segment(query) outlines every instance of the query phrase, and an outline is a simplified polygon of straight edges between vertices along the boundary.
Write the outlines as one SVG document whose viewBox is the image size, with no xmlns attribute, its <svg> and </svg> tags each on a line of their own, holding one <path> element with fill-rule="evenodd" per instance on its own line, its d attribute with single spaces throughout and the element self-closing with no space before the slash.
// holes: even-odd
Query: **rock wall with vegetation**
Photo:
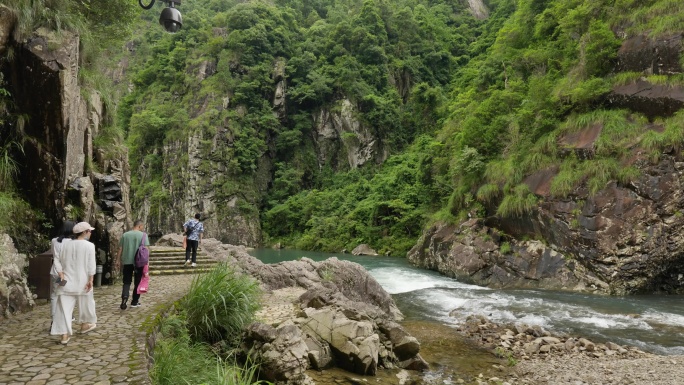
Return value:
<svg viewBox="0 0 684 385">
<path fill-rule="evenodd" d="M 110 110 L 114 95 L 106 93 L 101 85 L 105 80 L 98 69 L 96 58 L 128 30 L 123 22 L 113 31 L 110 18 L 131 17 L 131 7 L 113 2 L 93 11 L 82 3 L 15 1 L 0 6 L 2 29 L 0 33 L 0 213 L 0 232 L 6 232 L 26 259 L 50 249 L 49 239 L 56 235 L 64 220 L 87 221 L 97 227 L 92 239 L 98 249 L 98 263 L 105 266 L 105 282 L 120 271 L 114 256 L 121 235 L 129 223 L 131 216 L 129 201 L 130 174 L 127 151 L 120 140 L 107 136 L 112 123 Z M 6 268 L 24 276 L 27 263 L 19 258 L 4 259 L 4 264 L 16 262 L 15 269 Z M 11 285 L 22 282 L 24 278 L 5 275 L 0 280 L 0 286 Z M 11 289 L 10 303 L 4 309 L 25 309 L 20 300 L 13 302 L 17 290 Z"/>
<path fill-rule="evenodd" d="M 412 248 L 411 259 L 420 265 L 438 267 L 447 274 L 466 275 L 483 284 L 567 287 L 618 293 L 680 290 L 681 253 L 675 233 L 667 227 L 678 222 L 678 167 L 682 137 L 682 49 L 683 5 L 675 0 L 563 1 L 508 0 L 439 2 L 364 0 L 305 2 L 283 0 L 270 3 L 239 4 L 219 0 L 202 9 L 188 7 L 194 19 L 182 33 L 166 37 L 154 29 L 133 41 L 138 45 L 132 58 L 133 91 L 127 98 L 122 115 L 132 149 L 134 168 L 140 170 L 133 187 L 142 193 L 136 203 L 161 232 L 177 231 L 179 224 L 196 210 L 210 214 L 210 235 L 232 243 L 267 244 L 326 251 L 350 250 L 364 242 L 381 254 L 402 255 Z M 439 245 L 432 235 L 456 228 L 471 218 L 480 218 L 485 234 L 501 234 L 497 257 L 475 252 L 484 270 L 459 270 L 441 254 L 442 264 L 429 259 L 461 242 Z M 530 241 L 546 255 L 558 255 L 557 270 L 542 269 L 543 280 L 531 266 L 550 261 L 529 255 Z M 553 281 L 556 273 L 568 279 Z"/>
<path fill-rule="evenodd" d="M 684 63 L 681 29 L 684 24 L 681 3 L 669 1 L 625 2 L 550 2 L 544 5 L 523 1 L 497 35 L 497 40 L 487 55 L 470 61 L 472 77 L 459 79 L 451 123 L 445 126 L 446 146 L 456 153 L 457 168 L 450 173 L 454 190 L 447 205 L 449 215 L 480 217 L 488 230 L 483 232 L 489 247 L 469 249 L 470 259 L 457 251 L 466 246 L 458 226 L 452 227 L 454 234 L 445 236 L 443 227 L 432 228 L 409 254 L 414 263 L 455 275 L 465 275 L 482 284 L 578 288 L 618 294 L 641 292 L 682 292 L 683 251 L 677 229 L 681 221 L 681 147 L 684 142 L 684 113 L 682 109 L 682 84 Z M 545 261 L 555 263 L 558 281 L 545 283 L 538 267 Z M 530 239 L 542 242 L 541 254 L 530 256 L 520 244 Z M 563 256 L 554 262 L 542 257 L 549 251 Z"/>
<path fill-rule="evenodd" d="M 441 102 L 445 99 L 452 69 L 466 62 L 468 44 L 473 41 L 485 23 L 473 17 L 468 5 L 456 0 L 431 4 L 413 1 L 324 1 L 313 3 L 285 0 L 268 3 L 219 0 L 200 5 L 189 3 L 182 6 L 186 23 L 177 35 L 164 34 L 150 17 L 129 45 L 123 87 L 132 89 L 119 108 L 120 128 L 127 133 L 133 168 L 134 209 L 144 218 L 153 232 L 179 231 L 181 223 L 197 211 L 206 214 L 206 235 L 234 244 L 260 245 L 279 242 L 288 247 L 331 250 L 351 249 L 364 241 L 381 242 L 383 252 L 407 250 L 417 237 L 426 211 L 421 191 L 406 191 L 403 198 L 392 195 L 416 174 L 409 168 L 420 160 L 416 159 L 397 170 L 395 186 L 380 186 L 371 178 L 390 156 L 408 148 L 417 136 L 434 132 L 439 123 Z M 348 207 L 365 199 L 368 191 L 378 191 L 358 208 Z M 481 16 L 487 7 L 476 1 Z M 334 185 L 349 191 L 335 191 Z"/>
<path fill-rule="evenodd" d="M 500 233 L 501 243 L 478 242 L 500 251 L 495 255 L 473 253 L 491 270 L 444 272 L 486 282 L 493 268 L 518 277 L 500 285 L 535 284 L 534 257 L 526 257 L 533 241 L 556 262 L 569 287 L 597 287 L 607 292 L 680 291 L 681 251 L 674 227 L 679 223 L 678 177 L 684 131 L 682 38 L 684 7 L 679 0 L 560 1 L 514 0 L 464 1 L 382 0 L 258 1 L 216 0 L 181 5 L 185 23 L 180 33 L 166 34 L 157 24 L 157 8 L 137 18 L 135 3 L 118 0 L 93 8 L 71 2 L 18 0 L 0 10 L 2 63 L 0 156 L 8 166 L 0 167 L 0 219 L 21 250 L 67 217 L 98 221 L 99 241 L 113 245 L 130 215 L 143 218 L 150 233 L 176 232 L 194 212 L 203 212 L 208 235 L 233 244 L 281 246 L 326 251 L 350 250 L 363 243 L 380 253 L 401 256 L 416 246 L 411 258 L 419 264 L 440 266 L 428 260 L 425 244 L 445 251 L 462 242 L 457 231 L 471 218 L 478 218 L 482 238 Z M 449 228 L 457 232 L 442 245 L 430 237 Z M 30 218 L 31 228 L 8 225 L 18 216 Z M 131 211 L 126 205 L 130 167 Z"/>
</svg>

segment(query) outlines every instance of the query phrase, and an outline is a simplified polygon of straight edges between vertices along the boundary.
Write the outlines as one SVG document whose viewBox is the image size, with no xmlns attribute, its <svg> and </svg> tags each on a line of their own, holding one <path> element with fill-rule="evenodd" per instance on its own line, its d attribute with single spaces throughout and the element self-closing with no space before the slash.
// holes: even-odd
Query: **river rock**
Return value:
<svg viewBox="0 0 684 385">
<path fill-rule="evenodd" d="M 222 244 L 218 242 L 209 242 L 203 246 L 205 251 L 212 258 L 228 261 L 237 269 L 256 278 L 267 293 L 274 294 L 297 288 L 301 294 L 290 300 L 293 306 L 289 318 L 270 317 L 269 325 L 252 325 L 246 336 L 245 349 L 247 354 L 254 354 L 260 357 L 298 357 L 300 366 L 296 367 L 269 364 L 269 378 L 287 379 L 293 384 L 298 383 L 293 379 L 304 367 L 322 369 L 334 365 L 352 372 L 365 375 L 372 375 L 380 368 L 398 367 L 413 370 L 424 370 L 429 367 L 419 354 L 420 344 L 397 322 L 403 317 L 392 298 L 366 270 L 358 264 L 333 258 L 320 262 L 305 258 L 273 264 L 265 264 L 248 254 L 245 248 Z M 273 340 L 278 338 L 280 325 L 290 325 L 282 330 L 291 337 L 283 337 L 289 344 L 281 344 L 276 348 Z M 300 332 L 294 337 L 291 327 L 296 327 Z M 164 235 L 165 242 L 174 237 Z M 287 354 L 286 349 L 296 349 Z"/>
<path fill-rule="evenodd" d="M 578 344 L 586 350 L 586 351 L 593 352 L 596 348 L 595 344 L 592 342 L 584 338 L 580 338 L 578 342 L 580 343 Z"/>
<path fill-rule="evenodd" d="M 308 355 L 309 349 L 302 337 L 301 330 L 291 322 L 285 322 L 276 328 L 256 322 L 250 325 L 246 332 L 245 349 L 250 357 L 257 359 L 260 364 L 261 373 L 267 380 L 287 384 L 314 384 L 305 373 L 309 366 Z"/>
<path fill-rule="evenodd" d="M 352 250 L 352 255 L 358 255 L 377 256 L 378 254 L 377 252 L 368 245 L 366 244 L 360 244 Z"/>
<path fill-rule="evenodd" d="M 514 357 L 521 359 L 533 358 L 542 355 L 546 357 L 562 357 L 566 355 L 580 355 L 594 359 L 618 355 L 622 358 L 632 358 L 637 357 L 643 353 L 634 348 L 626 349 L 615 343 L 597 344 L 585 338 L 578 338 L 565 335 L 553 335 L 548 331 L 538 326 L 530 326 L 522 324 L 508 325 L 502 325 L 489 321 L 485 316 L 470 316 L 462 323 L 457 326 L 457 330 L 484 347 L 495 350 L 497 355 L 502 356 L 501 350 Z M 520 333 L 513 332 L 513 330 L 520 331 Z"/>
</svg>

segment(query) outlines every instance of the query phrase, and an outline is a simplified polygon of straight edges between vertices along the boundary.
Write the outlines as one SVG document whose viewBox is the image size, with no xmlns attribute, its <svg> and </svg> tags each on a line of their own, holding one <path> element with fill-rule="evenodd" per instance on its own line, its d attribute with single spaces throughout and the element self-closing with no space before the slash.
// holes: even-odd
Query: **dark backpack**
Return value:
<svg viewBox="0 0 684 385">
<path fill-rule="evenodd" d="M 135 265 L 138 267 L 143 267 L 149 263 L 149 248 L 145 247 L 146 233 L 143 232 L 143 234 L 140 245 L 136 252 L 135 257 Z"/>
</svg>

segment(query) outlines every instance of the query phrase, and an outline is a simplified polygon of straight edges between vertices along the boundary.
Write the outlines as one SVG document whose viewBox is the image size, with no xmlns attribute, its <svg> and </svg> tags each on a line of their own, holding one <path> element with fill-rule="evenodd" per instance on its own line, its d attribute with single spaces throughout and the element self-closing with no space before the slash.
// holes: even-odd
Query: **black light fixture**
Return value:
<svg viewBox="0 0 684 385">
<path fill-rule="evenodd" d="M 182 0 L 161 0 L 167 2 L 167 7 L 163 9 L 159 19 L 159 23 L 164 27 L 167 32 L 174 33 L 179 31 L 182 27 L 182 18 L 181 14 L 175 7 L 175 5 L 180 5 Z M 138 0 L 140 6 L 144 9 L 149 10 L 154 4 L 156 0 L 151 0 L 150 4 L 146 6 L 142 3 L 142 0 Z"/>
</svg>

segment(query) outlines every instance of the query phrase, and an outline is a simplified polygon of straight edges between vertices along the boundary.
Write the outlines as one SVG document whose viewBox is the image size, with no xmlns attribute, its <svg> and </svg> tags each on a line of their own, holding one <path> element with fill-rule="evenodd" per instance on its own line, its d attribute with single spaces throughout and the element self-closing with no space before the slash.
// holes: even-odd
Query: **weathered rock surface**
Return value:
<svg viewBox="0 0 684 385">
<path fill-rule="evenodd" d="M 130 173 L 126 149 L 114 143 L 107 149 L 94 149 L 93 138 L 97 135 L 105 110 L 103 102 L 97 93 L 93 91 L 87 99 L 79 84 L 80 36 L 64 31 L 57 33 L 40 29 L 19 42 L 15 37 L 7 44 L 14 44 L 15 59 L 7 63 L 8 85 L 18 112 L 28 117 L 20 135 L 24 154 L 16 154 L 21 166 L 17 182 L 22 194 L 34 208 L 40 210 L 57 229 L 65 219 L 89 221 L 97 229 L 92 238 L 98 249 L 98 263 L 104 264 L 105 282 L 120 270 L 114 257 L 120 236 L 130 223 L 131 212 L 129 203 Z M 93 172 L 89 165 L 96 165 L 100 173 Z"/>
<path fill-rule="evenodd" d="M 0 54 L 4 54 L 10 42 L 11 37 L 11 33 L 14 28 L 16 21 L 16 17 L 12 11 L 4 5 L 0 5 Z"/>
<path fill-rule="evenodd" d="M 359 245 L 353 249 L 351 253 L 354 255 L 360 255 L 377 256 L 378 254 L 377 252 L 368 245 L 366 244 L 361 244 Z"/>
<path fill-rule="evenodd" d="M 350 100 L 344 99 L 339 102 L 339 112 L 331 109 L 321 109 L 313 118 L 315 127 L 314 140 L 317 145 L 318 162 L 321 167 L 326 164 L 338 165 L 344 164 L 345 160 L 341 158 L 340 154 L 346 155 L 346 162 L 349 168 L 357 168 L 372 160 L 381 163 L 387 158 L 388 154 L 376 136 L 355 117 L 356 108 Z"/>
<path fill-rule="evenodd" d="M 582 355 L 593 358 L 599 358 L 607 356 L 618 355 L 624 358 L 638 358 L 648 354 L 633 347 L 624 347 L 612 342 L 600 343 L 595 343 L 585 338 L 562 335 L 554 335 L 538 325 L 531 326 L 523 324 L 507 325 L 502 325 L 491 322 L 485 316 L 479 315 L 468 316 L 463 324 L 458 326 L 458 330 L 479 344 L 489 349 L 496 350 L 498 355 L 514 357 L 518 359 L 528 359 L 535 356 L 573 356 Z"/>
<path fill-rule="evenodd" d="M 332 366 L 337 366 L 358 374 L 372 375 L 380 368 L 390 368 L 401 367 L 414 370 L 425 370 L 428 364 L 419 356 L 420 343 L 397 323 L 402 316 L 391 297 L 360 265 L 332 258 L 322 262 L 315 262 L 307 258 L 270 265 L 265 264 L 246 253 L 245 248 L 222 244 L 212 239 L 206 239 L 203 246 L 206 253 L 218 259 L 230 260 L 232 265 L 258 279 L 269 297 L 269 307 L 258 314 L 259 321 L 249 327 L 243 349 L 252 356 L 264 359 L 267 378 L 279 384 L 308 384 L 310 380 L 305 371 L 312 368 L 320 370 Z M 165 242 L 170 242 L 173 237 L 164 237 Z"/>
<path fill-rule="evenodd" d="M 624 41 L 621 46 L 618 52 L 618 59 L 616 67 L 616 72 L 642 72 L 647 75 L 653 74 L 662 75 L 681 73 L 683 69 L 680 60 L 680 56 L 684 48 L 682 44 L 682 33 L 652 39 L 643 35 L 634 36 Z"/>
<path fill-rule="evenodd" d="M 663 155 L 661 161 L 655 165 L 639 160 L 635 163 L 641 171 L 641 175 L 627 186 L 611 183 L 604 189 L 592 196 L 582 187 L 567 199 L 556 199 L 542 193 L 546 181 L 530 187 L 544 198 L 535 211 L 518 218 L 489 218 L 485 220 L 471 220 L 456 226 L 436 225 L 426 231 L 418 243 L 408 254 L 409 261 L 415 265 L 439 271 L 450 276 L 468 277 L 475 283 L 500 287 L 537 287 L 572 290 L 586 290 L 617 294 L 645 292 L 684 293 L 684 240 L 679 230 L 684 223 L 680 210 L 684 202 L 680 175 L 684 170 L 684 162 L 672 155 Z M 545 240 L 544 244 L 516 241 L 525 237 Z"/>
<path fill-rule="evenodd" d="M 669 117 L 684 107 L 684 87 L 666 85 L 654 84 L 644 79 L 640 79 L 631 83 L 614 87 L 611 94 L 608 97 L 608 103 L 615 108 L 624 108 L 641 113 L 652 119 L 656 117 Z"/>
<path fill-rule="evenodd" d="M 31 309 L 34 305 L 33 299 L 28 287 L 26 279 L 23 275 L 23 271 L 27 264 L 26 256 L 18 253 L 10 237 L 6 234 L 0 234 L 0 316 L 6 317 L 16 312 L 22 312 Z"/>
<path fill-rule="evenodd" d="M 567 260 L 565 256 L 538 241 L 509 242 L 509 251 L 501 246 L 504 242 L 499 231 L 484 224 L 484 220 L 472 219 L 457 226 L 438 223 L 425 232 L 418 244 L 407 255 L 408 261 L 417 266 L 438 271 L 446 275 L 493 287 L 537 287 L 572 290 L 581 290 L 592 284 L 605 285 L 597 279 L 581 265 L 571 260 Z"/>
<path fill-rule="evenodd" d="M 585 290 L 616 294 L 647 292 L 684 293 L 684 238 L 679 230 L 684 223 L 681 209 L 684 205 L 681 176 L 684 171 L 684 160 L 678 149 L 666 149 L 656 164 L 648 160 L 644 151 L 633 143 L 628 164 L 639 169 L 640 175 L 627 184 L 611 182 L 594 195 L 584 186 L 578 187 L 565 198 L 556 198 L 550 194 L 551 183 L 558 172 L 557 168 L 549 167 L 526 177 L 524 182 L 540 200 L 536 208 L 521 216 L 504 218 L 494 216 L 450 226 L 438 224 L 427 230 L 407 257 L 415 265 L 439 271 L 447 275 L 465 277 L 478 284 L 500 287 L 536 287 L 571 290 Z M 626 39 L 619 52 L 617 71 L 643 72 L 644 77 L 629 84 L 616 86 L 605 102 L 614 106 L 642 113 L 650 118 L 671 116 L 684 108 L 684 88 L 678 85 L 655 84 L 646 80 L 648 75 L 670 75 L 682 73 L 681 55 L 684 50 L 681 33 L 655 40 L 640 36 Z M 593 159 L 603 126 L 597 123 L 576 132 L 566 133 L 558 138 L 562 157 L 572 154 L 581 159 Z M 642 129 L 661 132 L 665 129 L 656 123 L 649 123 Z M 522 239 L 536 239 L 544 242 L 519 241 Z"/>
<path fill-rule="evenodd" d="M 621 86 L 615 86 L 607 98 L 607 103 L 614 108 L 624 108 L 641 113 L 652 119 L 656 117 L 667 117 L 684 107 L 684 88 L 679 85 L 654 84 L 646 80 L 648 75 L 659 75 L 664 76 L 680 74 L 684 71 L 680 58 L 684 49 L 682 42 L 682 33 L 663 36 L 655 39 L 642 35 L 632 37 L 624 41 L 619 50 L 616 68 L 616 72 L 641 72 L 645 77 Z"/>
<path fill-rule="evenodd" d="M 610 342 L 598 343 L 581 337 L 564 335 L 554 335 L 541 327 L 521 324 L 503 325 L 490 322 L 485 316 L 471 316 L 457 328 L 463 334 L 476 343 L 490 349 L 497 356 L 506 360 L 509 366 L 514 366 L 514 375 L 503 383 L 516 384 L 552 385 L 559 384 L 614 384 L 661 385 L 678 384 L 682 375 L 680 368 L 684 356 L 662 356 L 644 352 L 635 347 L 623 346 Z M 502 383 L 492 378 L 486 378 L 476 383 L 480 384 Z"/>
<path fill-rule="evenodd" d="M 489 15 L 489 11 L 487 7 L 482 0 L 468 0 L 468 4 L 471 11 L 473 15 L 478 19 L 486 19 Z"/>
</svg>

